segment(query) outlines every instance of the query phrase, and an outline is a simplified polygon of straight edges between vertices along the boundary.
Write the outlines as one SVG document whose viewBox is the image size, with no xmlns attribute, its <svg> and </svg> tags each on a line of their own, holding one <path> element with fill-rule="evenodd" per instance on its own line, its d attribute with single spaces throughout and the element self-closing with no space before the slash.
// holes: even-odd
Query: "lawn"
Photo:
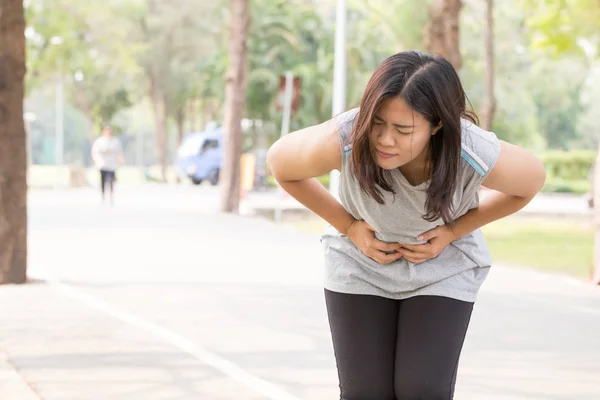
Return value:
<svg viewBox="0 0 600 400">
<path fill-rule="evenodd" d="M 544 271 L 565 273 L 575 277 L 587 279 L 590 275 L 590 270 L 593 260 L 593 250 L 594 232 L 592 222 L 583 222 L 575 220 L 534 218 L 526 218 L 513 216 L 490 224 L 483 228 L 490 250 L 495 261 L 518 265 L 533 267 Z"/>
<path fill-rule="evenodd" d="M 549 272 L 555 272 L 567 274 L 577 278 L 589 279 L 593 256 L 593 244 L 594 234 L 592 222 L 583 222 L 575 220 L 521 217 L 512 216 L 485 226 L 483 230 L 494 261 L 519 266 L 526 266 Z M 318 220 L 296 221 L 287 223 L 296 229 L 304 231 L 319 232 L 324 229 L 324 223 Z"/>
</svg>

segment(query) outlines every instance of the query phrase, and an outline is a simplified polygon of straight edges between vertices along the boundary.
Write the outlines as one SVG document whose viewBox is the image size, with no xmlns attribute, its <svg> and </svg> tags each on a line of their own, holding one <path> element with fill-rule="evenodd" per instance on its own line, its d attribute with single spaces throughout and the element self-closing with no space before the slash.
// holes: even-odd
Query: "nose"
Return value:
<svg viewBox="0 0 600 400">
<path fill-rule="evenodd" d="M 377 142 L 380 146 L 385 147 L 394 147 L 395 145 L 395 140 L 392 133 L 387 129 L 382 129 L 378 134 L 377 138 Z"/>
</svg>

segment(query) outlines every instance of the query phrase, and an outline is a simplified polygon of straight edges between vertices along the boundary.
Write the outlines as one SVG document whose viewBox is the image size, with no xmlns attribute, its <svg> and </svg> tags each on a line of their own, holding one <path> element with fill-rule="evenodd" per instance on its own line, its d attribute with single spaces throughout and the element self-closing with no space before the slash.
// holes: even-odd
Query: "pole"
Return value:
<svg viewBox="0 0 600 400">
<path fill-rule="evenodd" d="M 287 71 L 285 75 L 285 86 L 284 93 L 283 110 L 282 119 L 281 138 L 289 133 L 289 128 L 291 116 L 292 97 L 293 83 L 293 74 L 291 71 Z"/>
<path fill-rule="evenodd" d="M 346 5 L 346 0 L 337 0 L 336 17 L 336 22 L 335 43 L 333 88 L 332 111 L 332 116 L 336 116 L 345 110 L 346 96 Z M 329 191 L 339 202 L 339 171 L 334 170 L 330 172 L 330 180 Z"/>
<path fill-rule="evenodd" d="M 595 165 L 593 169 L 592 182 L 592 193 L 594 217 L 595 236 L 594 245 L 594 257 L 592 265 L 591 278 L 593 284 L 600 285 L 600 147 L 597 153 Z"/>
<path fill-rule="evenodd" d="M 294 77 L 292 71 L 287 71 L 285 75 L 285 83 L 283 104 L 282 123 L 280 138 L 288 134 L 289 130 L 291 115 L 293 83 L 293 79 Z M 277 224 L 281 223 L 282 217 L 282 205 L 280 201 L 278 201 L 275 208 L 274 213 L 274 219 Z M 283 195 L 283 190 L 278 186 L 278 190 Z"/>
<path fill-rule="evenodd" d="M 141 129 L 138 133 L 136 151 L 136 164 L 141 167 L 145 166 L 144 165 L 144 134 L 142 130 Z"/>
<path fill-rule="evenodd" d="M 56 85 L 55 112 L 56 110 L 55 137 L 55 165 L 63 165 L 64 139 L 64 105 L 63 94 L 62 63 L 59 63 Z"/>
</svg>

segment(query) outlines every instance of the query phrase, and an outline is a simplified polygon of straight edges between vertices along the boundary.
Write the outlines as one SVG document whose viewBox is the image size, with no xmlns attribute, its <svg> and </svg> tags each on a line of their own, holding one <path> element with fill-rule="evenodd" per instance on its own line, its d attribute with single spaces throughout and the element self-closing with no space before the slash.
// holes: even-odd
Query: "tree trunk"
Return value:
<svg viewBox="0 0 600 400">
<path fill-rule="evenodd" d="M 187 106 L 185 105 L 179 109 L 176 114 L 177 134 L 177 147 L 178 149 L 181 144 L 183 139 L 184 132 L 185 116 L 184 110 Z M 178 174 L 175 179 L 177 184 L 181 183 L 181 179 L 179 175 L 180 174 Z"/>
<path fill-rule="evenodd" d="M 496 101 L 494 91 L 494 41 L 493 24 L 494 20 L 493 15 L 493 0 L 486 0 L 486 11 L 484 27 L 485 57 L 485 89 L 486 103 L 482 112 L 482 128 L 486 130 L 491 130 L 496 108 Z"/>
<path fill-rule="evenodd" d="M 23 116 L 24 79 L 26 70 L 25 55 L 25 25 L 23 0 L 1 0 L 0 5 L 0 284 L 11 283 L 24 283 L 27 278 L 27 143 Z"/>
<path fill-rule="evenodd" d="M 94 120 L 89 103 L 84 88 L 78 86 L 76 90 L 76 106 L 81 110 L 85 117 L 88 129 L 88 149 L 87 153 L 84 158 L 84 164 L 87 166 L 93 163 L 90 152 L 92 146 L 97 136 L 95 128 Z"/>
<path fill-rule="evenodd" d="M 197 124 L 198 103 L 198 99 L 193 97 L 189 101 L 187 105 L 187 120 L 188 132 L 193 132 L 197 130 L 196 126 Z"/>
<path fill-rule="evenodd" d="M 184 129 L 185 117 L 184 108 L 186 107 L 184 107 L 179 110 L 178 110 L 176 115 L 177 133 L 177 146 L 181 145 L 184 133 Z"/>
<path fill-rule="evenodd" d="M 232 14 L 230 30 L 229 67 L 226 76 L 225 111 L 224 126 L 225 141 L 223 166 L 220 175 L 222 188 L 221 197 L 221 208 L 222 212 L 237 213 L 239 209 L 240 191 L 240 161 L 242 150 L 242 140 L 241 119 L 243 114 L 246 91 L 247 45 L 247 38 L 250 21 L 249 10 L 249 0 L 231 0 Z"/>
<path fill-rule="evenodd" d="M 155 122 L 156 136 L 156 146 L 161 172 L 161 178 L 163 182 L 167 182 L 167 111 L 165 98 L 157 87 L 156 79 L 152 73 L 149 74 L 150 88 L 150 95 L 153 107 L 153 113 Z"/>
<path fill-rule="evenodd" d="M 462 7 L 462 0 L 432 0 L 429 10 L 430 18 L 426 25 L 425 40 L 425 46 L 428 52 L 440 54 L 449 60 L 457 71 L 462 67 L 462 58 L 460 52 L 459 33 L 460 11 Z"/>
</svg>

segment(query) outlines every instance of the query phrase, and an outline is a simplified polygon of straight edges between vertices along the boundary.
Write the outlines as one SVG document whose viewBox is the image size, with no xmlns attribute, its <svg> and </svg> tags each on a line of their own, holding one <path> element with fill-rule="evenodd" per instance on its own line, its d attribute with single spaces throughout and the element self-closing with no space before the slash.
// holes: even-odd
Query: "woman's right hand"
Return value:
<svg viewBox="0 0 600 400">
<path fill-rule="evenodd" d="M 375 229 L 371 227 L 368 223 L 363 220 L 355 220 L 347 230 L 346 236 L 368 257 L 381 264 L 388 264 L 402 257 L 401 246 L 399 243 L 388 243 L 378 240 L 375 236 Z"/>
</svg>

